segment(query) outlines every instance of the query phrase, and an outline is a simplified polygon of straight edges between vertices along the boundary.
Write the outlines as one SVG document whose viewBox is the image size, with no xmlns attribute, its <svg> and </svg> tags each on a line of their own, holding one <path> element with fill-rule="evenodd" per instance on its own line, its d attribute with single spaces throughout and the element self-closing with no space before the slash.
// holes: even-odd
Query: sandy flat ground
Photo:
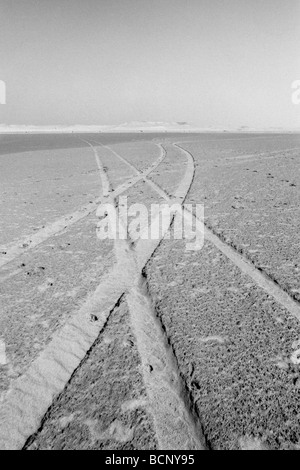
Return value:
<svg viewBox="0 0 300 470">
<path fill-rule="evenodd" d="M 297 353 L 300 343 L 300 262 L 299 255 L 300 139 L 298 135 L 185 134 L 91 135 L 60 136 L 34 135 L 0 136 L 1 225 L 0 236 L 1 251 L 0 284 L 1 299 L 0 332 L 0 443 L 3 448 L 52 449 L 237 449 L 241 448 L 294 449 L 300 446 L 299 416 L 300 374 Z M 207 237 L 201 251 L 186 251 L 186 241 L 163 239 L 154 244 L 132 240 L 116 243 L 97 239 L 97 206 L 105 197 L 118 208 L 116 193 L 128 197 L 128 204 L 172 202 L 182 194 L 188 204 L 203 204 Z M 74 332 L 70 340 L 61 333 L 72 326 Z M 54 353 L 55 343 L 62 349 Z"/>
<path fill-rule="evenodd" d="M 47 225 L 62 216 L 71 213 L 79 207 L 87 204 L 98 196 L 101 191 L 101 182 L 98 177 L 93 156 L 88 149 L 54 149 L 41 151 L 16 153 L 0 156 L 0 176 L 1 198 L 0 206 L 2 222 L 0 236 L 0 246 L 17 241 Z"/>
</svg>

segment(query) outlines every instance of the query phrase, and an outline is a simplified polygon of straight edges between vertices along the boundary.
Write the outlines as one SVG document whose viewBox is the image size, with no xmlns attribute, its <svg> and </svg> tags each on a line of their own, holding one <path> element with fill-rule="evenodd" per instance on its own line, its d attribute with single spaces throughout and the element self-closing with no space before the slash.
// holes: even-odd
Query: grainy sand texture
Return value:
<svg viewBox="0 0 300 470">
<path fill-rule="evenodd" d="M 300 221 L 300 136 L 296 134 L 198 133 L 148 133 L 0 135 L 0 449 L 197 450 L 242 449 L 300 449 Z M 195 249 L 188 249 L 189 238 L 176 237 L 176 226 L 187 220 L 203 237 Z M 142 205 L 146 212 L 139 225 L 126 226 L 125 196 L 127 208 Z M 103 224 L 112 224 L 115 217 L 125 237 L 101 239 L 99 234 Z M 163 204 L 171 210 L 165 215 L 151 210 L 154 204 Z M 201 218 L 196 210 L 197 204 L 203 208 Z M 159 228 L 156 238 L 148 235 Z M 105 204 L 112 212 L 102 211 Z"/>
</svg>

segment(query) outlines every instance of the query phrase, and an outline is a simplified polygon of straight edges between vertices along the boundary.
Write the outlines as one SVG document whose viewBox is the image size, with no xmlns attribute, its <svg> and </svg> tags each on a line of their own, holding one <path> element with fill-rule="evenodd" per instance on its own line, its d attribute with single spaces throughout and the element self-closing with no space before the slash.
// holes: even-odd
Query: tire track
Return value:
<svg viewBox="0 0 300 470">
<path fill-rule="evenodd" d="M 31 365 L 23 376 L 13 382 L 0 407 L 1 428 L 0 433 L 0 449 L 21 449 L 28 439 L 39 427 L 42 419 L 56 396 L 63 391 L 64 387 L 80 364 L 103 328 L 110 314 L 126 293 L 143 365 L 143 373 L 149 396 L 149 405 L 153 414 L 160 447 L 172 449 L 185 448 L 203 448 L 201 430 L 195 427 L 182 400 L 180 386 L 175 382 L 176 372 L 169 358 L 169 353 L 162 344 L 153 313 L 141 288 L 141 273 L 146 263 L 160 243 L 161 240 L 140 240 L 137 244 L 134 256 L 130 253 L 130 247 L 123 244 L 116 244 L 117 262 L 81 308 L 54 336 L 43 352 Z M 192 181 L 193 169 L 193 161 L 189 159 L 187 170 L 176 196 L 181 197 L 187 194 Z M 161 346 L 158 350 L 152 347 L 157 343 Z M 162 355 L 156 358 L 157 350 Z M 159 223 L 158 219 L 153 223 Z"/>
<path fill-rule="evenodd" d="M 105 203 L 105 199 L 107 198 L 107 194 L 106 194 L 101 197 L 73 212 L 61 218 L 32 234 L 8 247 L 6 246 L 0 246 L 0 268 L 12 261 L 26 252 L 34 248 L 48 239 L 70 228 L 74 224 L 94 212 L 101 203 Z M 166 155 L 162 146 L 161 149 L 161 153 L 158 159 L 140 175 L 140 173 L 119 186 L 115 190 L 111 190 L 116 197 L 125 192 L 139 181 L 149 174 L 162 162 Z M 96 160 L 99 171 L 99 161 Z M 107 188 L 105 188 L 106 193 L 107 193 Z"/>
<path fill-rule="evenodd" d="M 178 369 L 177 361 L 167 340 L 161 324 L 152 306 L 150 297 L 146 288 L 146 281 L 142 275 L 143 268 L 160 242 L 141 236 L 135 250 L 131 249 L 127 241 L 118 240 L 116 244 L 120 248 L 117 252 L 117 258 L 119 265 L 119 272 L 130 273 L 130 282 L 125 293 L 131 321 L 131 326 L 135 336 L 142 364 L 142 370 L 144 381 L 149 399 L 149 407 L 154 421 L 155 429 L 160 449 L 169 450 L 182 450 L 202 449 L 206 446 L 199 418 L 191 411 L 193 407 L 186 392 L 186 384 Z M 145 173 L 141 172 L 122 156 L 113 151 L 112 152 L 117 158 L 128 165 L 137 175 L 143 174 L 143 180 L 170 204 L 174 204 L 174 199 L 182 204 L 191 185 L 194 173 L 193 159 L 187 154 L 188 165 L 184 176 L 173 198 L 169 197 L 162 189 L 148 178 Z M 152 224 L 158 228 L 160 224 L 168 230 L 172 219 L 165 215 L 162 221 L 159 213 Z M 99 142 L 93 141 L 97 144 L 103 146 Z M 105 146 L 106 149 L 111 150 L 109 146 Z"/>
<path fill-rule="evenodd" d="M 248 275 L 253 281 L 278 303 L 286 309 L 289 313 L 300 321 L 300 304 L 292 298 L 282 287 L 275 282 L 264 272 L 256 268 L 250 260 L 240 254 L 236 249 L 225 242 L 209 228 L 205 224 L 203 220 L 197 219 L 195 215 L 183 206 L 183 216 L 187 219 L 189 213 L 194 220 L 198 221 L 197 228 L 202 227 L 203 235 L 203 239 L 208 240 L 220 251 L 240 269 L 243 273 Z M 182 150 L 185 154 L 188 162 L 194 162 L 192 154 L 186 150 L 177 143 L 172 144 Z M 182 189 L 179 187 L 176 193 L 176 198 L 180 197 L 184 199 L 185 185 L 183 181 L 181 182 Z M 161 195 L 162 189 L 157 190 L 156 186 L 151 184 L 151 180 L 145 177 L 145 182 L 147 183 Z M 165 193 L 165 198 L 170 204 L 174 201 Z M 186 176 L 191 167 L 191 163 L 186 174 Z M 189 175 L 189 178 L 193 179 L 193 175 Z"/>
<path fill-rule="evenodd" d="M 81 208 L 59 219 L 36 232 L 17 242 L 10 246 L 0 246 L 0 268 L 6 264 L 12 261 L 24 253 L 34 248 L 45 241 L 49 238 L 67 229 L 80 220 L 95 211 L 102 199 L 98 198 L 87 205 L 82 206 Z"/>
<path fill-rule="evenodd" d="M 186 404 L 183 398 L 184 394 L 184 387 L 171 349 L 167 343 L 159 322 L 152 307 L 142 274 L 144 266 L 153 253 L 159 241 L 155 240 L 154 244 L 148 239 L 141 245 L 137 245 L 136 250 L 132 249 L 130 239 L 122 240 L 116 239 L 115 244 L 116 259 L 119 273 L 125 275 L 126 279 L 122 278 L 122 284 L 127 282 L 124 293 L 130 316 L 132 330 L 135 336 L 142 365 L 142 372 L 149 402 L 148 407 L 153 418 L 156 434 L 160 449 L 172 450 L 181 449 L 187 450 L 204 448 L 204 441 L 200 423 L 194 421 L 190 413 L 190 408 Z M 194 169 L 191 168 L 179 189 L 178 195 L 186 195 L 190 186 Z M 151 171 L 141 172 L 114 151 L 113 154 L 126 163 L 138 176 L 143 174 L 144 180 L 150 183 L 146 175 Z M 109 181 L 101 163 L 97 163 L 102 175 L 103 182 L 109 191 Z M 163 192 L 165 199 L 169 199 L 161 189 L 155 184 L 155 188 L 159 195 Z M 100 160 L 97 150 L 92 147 L 97 160 Z M 160 223 L 159 213 L 153 224 Z M 170 220 L 166 220 L 164 227 L 169 228 Z M 116 209 L 118 203 L 114 197 L 113 201 Z M 166 153 L 161 145 L 160 146 L 162 154 Z"/>
<path fill-rule="evenodd" d="M 300 321 L 300 304 L 296 301 L 265 273 L 255 267 L 252 262 L 238 252 L 236 249 L 225 242 L 217 235 L 202 221 L 203 223 L 204 238 L 212 243 L 244 273 L 251 277 L 256 284 L 264 290 L 289 312 L 289 313 Z M 185 152 L 190 153 L 177 144 L 174 144 Z M 194 220 L 196 218 L 194 214 L 193 216 Z"/>
<path fill-rule="evenodd" d="M 186 194 L 185 189 L 186 191 L 187 179 L 192 181 L 194 174 L 194 161 L 190 154 L 186 153 L 186 157 L 188 162 L 188 166 L 184 178 L 180 184 L 174 196 L 171 196 L 155 182 L 148 178 L 149 175 L 158 165 L 151 167 L 150 166 L 151 170 L 146 172 L 140 171 L 125 158 L 113 150 L 110 146 L 104 145 L 97 141 L 92 140 L 92 142 L 96 143 L 101 146 L 108 150 L 121 161 L 127 165 L 132 171 L 149 185 L 161 197 L 171 204 L 172 203 L 179 202 L 185 198 Z M 161 150 L 161 152 L 165 152 L 163 145 L 155 143 Z"/>
<path fill-rule="evenodd" d="M 163 347 L 167 357 L 156 357 L 150 340 L 152 331 L 155 340 L 159 330 L 153 329 L 153 322 L 148 331 L 146 323 L 151 317 L 151 305 L 144 289 L 140 274 L 161 240 L 139 240 L 136 247 L 134 262 L 128 247 L 112 269 L 80 310 L 55 336 L 43 352 L 22 377 L 16 380 L 1 406 L 0 411 L 2 426 L 0 432 L 0 449 L 21 448 L 27 439 L 38 427 L 42 418 L 55 397 L 60 393 L 103 328 L 110 313 L 126 294 L 137 336 L 139 340 L 139 349 L 143 358 L 143 371 L 148 390 L 153 402 L 157 401 L 157 389 L 153 388 L 158 380 L 165 385 L 165 389 L 159 391 L 165 398 L 170 391 L 170 374 L 166 372 L 168 361 L 168 351 Z M 292 299 L 278 286 L 235 250 L 214 234 L 207 226 L 203 227 L 205 238 L 209 240 L 246 274 L 250 276 L 255 282 L 300 321 L 300 305 Z M 193 156 L 179 145 L 174 144 L 183 151 L 189 161 L 185 176 L 176 193 L 176 198 L 183 200 L 192 182 L 193 172 L 191 168 Z M 157 421 L 156 426 L 161 425 L 160 445 L 172 445 L 177 439 L 173 436 L 170 443 L 162 424 Z M 149 356 L 153 359 L 158 375 L 152 374 L 153 370 L 149 366 Z M 185 420 L 190 423 L 185 413 L 181 418 L 180 427 Z M 128 284 L 131 274 L 134 281 L 134 286 Z M 175 201 L 166 194 L 172 204 Z M 189 213 L 184 206 L 184 214 Z M 92 315 L 97 321 L 91 321 Z M 165 423 L 169 423 L 167 414 Z M 143 315 L 138 314 L 143 308 Z M 140 174 L 135 177 L 140 179 Z"/>
</svg>

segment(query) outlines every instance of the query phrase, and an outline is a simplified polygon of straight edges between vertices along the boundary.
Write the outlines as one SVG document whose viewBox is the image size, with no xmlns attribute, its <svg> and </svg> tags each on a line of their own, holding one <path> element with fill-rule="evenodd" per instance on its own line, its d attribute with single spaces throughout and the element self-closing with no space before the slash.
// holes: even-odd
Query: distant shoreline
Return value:
<svg viewBox="0 0 300 470">
<path fill-rule="evenodd" d="M 97 130 L 93 129 L 87 130 L 53 130 L 49 129 L 43 130 L 24 130 L 6 129 L 4 130 L 0 129 L 0 135 L 9 135 L 16 134 L 20 135 L 53 134 L 102 134 L 155 134 L 159 133 L 164 134 L 172 134 L 176 133 L 181 134 L 251 134 L 299 134 L 300 130 L 229 130 L 202 130 L 197 129 L 193 130 L 173 129 L 164 130 L 158 129 L 148 129 L 144 130 L 134 129 L 125 129 Z"/>
</svg>

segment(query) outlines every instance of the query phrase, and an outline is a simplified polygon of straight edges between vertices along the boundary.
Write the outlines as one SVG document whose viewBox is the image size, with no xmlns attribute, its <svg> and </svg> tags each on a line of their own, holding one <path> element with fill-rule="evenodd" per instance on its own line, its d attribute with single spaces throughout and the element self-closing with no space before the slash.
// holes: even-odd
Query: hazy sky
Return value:
<svg viewBox="0 0 300 470">
<path fill-rule="evenodd" d="M 300 0 L 0 0 L 0 79 L 7 83 L 7 105 L 0 105 L 0 123 L 15 124 L 110 124 L 136 120 L 165 121 L 189 121 L 200 126 L 229 127 L 245 126 L 266 127 L 276 126 L 289 127 L 300 125 L 300 106 L 291 103 L 292 82 L 300 78 Z"/>
</svg>

